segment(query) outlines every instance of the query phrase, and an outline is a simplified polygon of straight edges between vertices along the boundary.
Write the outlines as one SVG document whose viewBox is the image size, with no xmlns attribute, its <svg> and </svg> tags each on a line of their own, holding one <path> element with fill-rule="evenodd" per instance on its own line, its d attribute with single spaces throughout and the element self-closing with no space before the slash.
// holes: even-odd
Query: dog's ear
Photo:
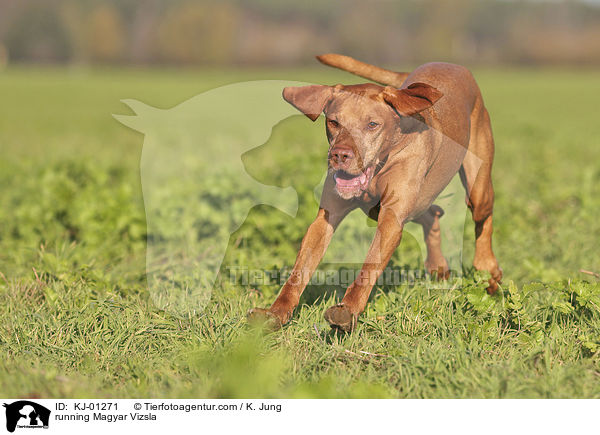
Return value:
<svg viewBox="0 0 600 435">
<path fill-rule="evenodd" d="M 333 88 L 331 86 L 319 85 L 308 85 L 310 86 L 294 87 L 286 87 L 283 91 L 283 98 L 313 121 L 315 121 L 323 111 L 325 106 L 331 97 Z"/>
<path fill-rule="evenodd" d="M 388 86 L 382 92 L 382 96 L 385 102 L 391 105 L 401 116 L 411 116 L 429 108 L 443 96 L 443 93 L 430 85 L 418 82 L 410 85 L 406 88 L 402 89 L 393 88 Z"/>
</svg>

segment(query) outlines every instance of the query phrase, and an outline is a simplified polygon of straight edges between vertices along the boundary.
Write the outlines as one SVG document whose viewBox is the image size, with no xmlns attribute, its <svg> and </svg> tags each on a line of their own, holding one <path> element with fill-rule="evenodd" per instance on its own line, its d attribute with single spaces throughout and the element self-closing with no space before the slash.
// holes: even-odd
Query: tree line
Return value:
<svg viewBox="0 0 600 435">
<path fill-rule="evenodd" d="M 350 0 L 315 1 L 271 0 L 0 0 L 0 61 L 66 63 L 113 64 L 266 65 L 299 65 L 313 62 L 313 55 L 323 52 L 341 52 L 372 62 L 387 64 L 413 63 L 430 60 L 445 60 L 474 64 L 514 63 L 519 64 L 600 64 L 600 4 L 592 1 L 426 0 L 399 1 L 385 0 L 366 1 Z"/>
</svg>

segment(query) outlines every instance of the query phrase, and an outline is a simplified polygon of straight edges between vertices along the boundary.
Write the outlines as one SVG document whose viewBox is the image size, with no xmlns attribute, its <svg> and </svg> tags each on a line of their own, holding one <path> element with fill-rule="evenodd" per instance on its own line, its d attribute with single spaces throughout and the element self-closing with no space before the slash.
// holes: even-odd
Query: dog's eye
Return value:
<svg viewBox="0 0 600 435">
<path fill-rule="evenodd" d="M 372 121 L 368 123 L 367 126 L 368 129 L 372 130 L 378 127 L 380 124 L 376 122 Z"/>
<path fill-rule="evenodd" d="M 332 127 L 338 127 L 339 125 L 340 124 L 336 121 L 332 119 L 328 119 L 328 124 Z"/>
</svg>

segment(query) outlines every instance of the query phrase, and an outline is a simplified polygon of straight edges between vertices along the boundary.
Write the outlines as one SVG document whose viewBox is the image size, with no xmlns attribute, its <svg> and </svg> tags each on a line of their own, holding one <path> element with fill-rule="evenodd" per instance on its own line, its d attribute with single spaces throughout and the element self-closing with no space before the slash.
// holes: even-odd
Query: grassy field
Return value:
<svg viewBox="0 0 600 435">
<path fill-rule="evenodd" d="M 600 397 L 600 280 L 580 272 L 580 268 L 600 273 L 598 246 L 600 230 L 600 125 L 597 121 L 600 75 L 597 71 L 533 70 L 475 71 L 491 116 L 497 145 L 495 168 L 495 251 L 504 270 L 504 285 L 495 297 L 485 295 L 485 277 L 471 270 L 473 233 L 469 220 L 464 236 L 464 280 L 453 288 L 440 290 L 426 284 L 377 287 L 354 335 L 339 336 L 330 331 L 322 315 L 344 289 L 313 286 L 308 289 L 289 327 L 267 336 L 246 328 L 244 316 L 249 307 L 269 305 L 278 291 L 278 285 L 244 286 L 227 283 L 217 286 L 204 312 L 182 318 L 157 309 L 149 297 L 145 277 L 146 225 L 139 167 L 143 136 L 113 120 L 111 113 L 131 113 L 119 100 L 133 98 L 166 109 L 214 87 L 243 80 L 280 79 L 328 83 L 355 81 L 350 76 L 325 69 L 233 72 L 221 71 L 74 70 L 13 68 L 0 73 L 0 392 L 7 397 L 82 397 L 445 398 L 531 398 Z M 262 182 L 297 189 L 300 211 L 294 220 L 267 206 L 254 208 L 243 226 L 232 236 L 223 267 L 282 268 L 292 265 L 303 233 L 317 210 L 312 191 L 324 170 L 326 151 L 322 126 L 297 116 L 280 124 L 267 144 L 244 156 L 247 170 Z M 415 269 L 423 266 L 415 239 L 405 238 L 391 265 Z"/>
</svg>

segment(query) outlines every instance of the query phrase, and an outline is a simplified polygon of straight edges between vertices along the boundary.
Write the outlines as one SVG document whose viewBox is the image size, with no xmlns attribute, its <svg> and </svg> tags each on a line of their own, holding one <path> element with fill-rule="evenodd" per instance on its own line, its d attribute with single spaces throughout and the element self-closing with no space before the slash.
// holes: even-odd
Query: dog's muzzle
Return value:
<svg viewBox="0 0 600 435">
<path fill-rule="evenodd" d="M 365 190 L 366 190 L 373 176 L 373 166 L 370 166 L 358 175 L 350 174 L 342 170 L 339 170 L 335 172 L 333 177 L 336 185 L 336 189 L 341 196 L 344 197 L 358 196 Z"/>
</svg>

